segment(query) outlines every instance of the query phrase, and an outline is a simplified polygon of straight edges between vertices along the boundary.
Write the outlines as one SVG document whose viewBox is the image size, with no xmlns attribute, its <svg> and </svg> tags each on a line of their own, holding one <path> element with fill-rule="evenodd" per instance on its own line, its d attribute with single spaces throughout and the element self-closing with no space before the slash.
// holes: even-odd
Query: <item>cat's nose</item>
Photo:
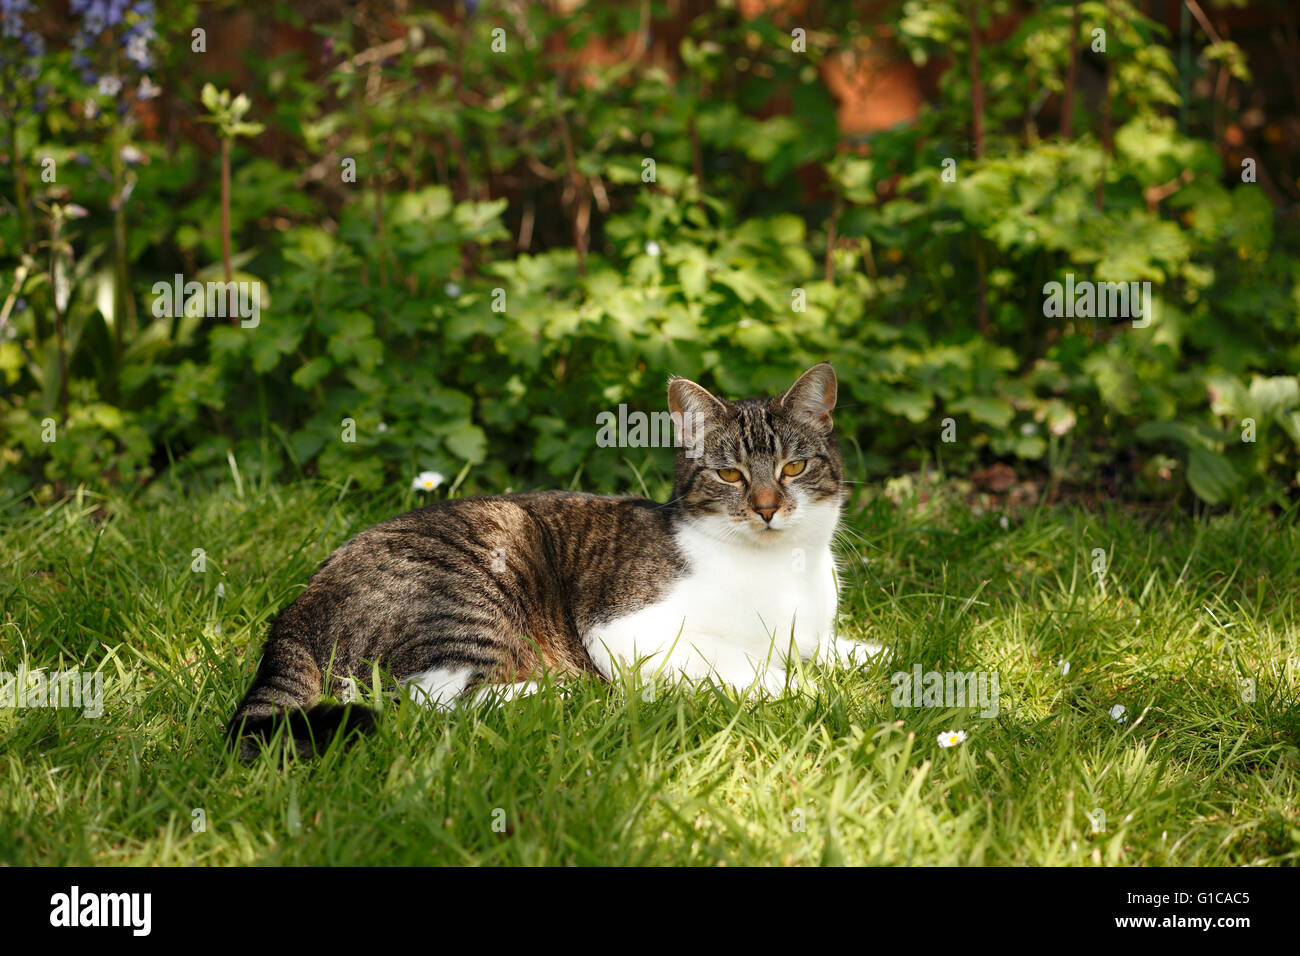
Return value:
<svg viewBox="0 0 1300 956">
<path fill-rule="evenodd" d="M 770 523 L 772 519 L 779 507 L 779 502 L 775 495 L 770 496 L 756 496 L 752 504 L 753 510 L 760 514 L 766 523 Z"/>
</svg>

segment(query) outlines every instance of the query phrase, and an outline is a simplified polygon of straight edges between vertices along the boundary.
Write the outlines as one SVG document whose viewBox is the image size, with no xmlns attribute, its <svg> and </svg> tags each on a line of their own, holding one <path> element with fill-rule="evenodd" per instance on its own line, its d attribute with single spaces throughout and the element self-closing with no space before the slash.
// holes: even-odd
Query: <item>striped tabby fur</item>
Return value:
<svg viewBox="0 0 1300 956">
<path fill-rule="evenodd" d="M 784 682 L 784 670 L 767 658 L 784 654 L 793 636 L 800 656 L 811 657 L 833 640 L 835 581 L 829 543 L 840 509 L 842 464 L 831 421 L 837 382 L 830 366 L 821 363 L 779 397 L 729 402 L 682 378 L 669 381 L 669 407 L 689 425 L 677 454 L 672 501 L 662 504 L 641 498 L 543 492 L 451 500 L 403 514 L 365 530 L 340 547 L 274 621 L 256 677 L 229 725 L 230 740 L 251 759 L 286 716 L 293 745 L 305 756 L 340 732 L 372 729 L 375 716 L 362 708 L 319 704 L 322 693 L 344 694 L 346 677 L 369 679 L 373 662 L 413 694 L 442 707 L 492 684 L 525 686 L 545 671 L 559 679 L 589 675 L 603 679 L 647 654 L 646 672 L 662 667 L 687 677 L 714 677 L 741 688 L 758 679 L 774 693 Z"/>
</svg>

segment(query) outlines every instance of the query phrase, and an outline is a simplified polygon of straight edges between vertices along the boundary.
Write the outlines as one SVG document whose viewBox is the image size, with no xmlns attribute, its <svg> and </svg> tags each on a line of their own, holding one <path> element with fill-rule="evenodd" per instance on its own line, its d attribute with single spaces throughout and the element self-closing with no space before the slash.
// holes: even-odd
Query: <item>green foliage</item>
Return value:
<svg viewBox="0 0 1300 956">
<path fill-rule="evenodd" d="M 362 15 L 319 24 L 323 68 L 305 51 L 249 60 L 248 96 L 220 92 L 226 78 L 195 76 L 184 43 L 159 44 L 172 109 L 214 125 L 232 152 L 233 279 L 260 287 L 261 321 L 248 329 L 211 315 L 158 313 L 154 282 L 221 279 L 217 158 L 212 139 L 153 141 L 127 116 L 78 127 L 75 111 L 87 96 L 58 50 L 42 66 L 66 95 L 16 130 L 20 155 L 58 159 L 60 189 L 91 213 L 66 231 L 70 291 L 60 339 L 49 254 L 11 218 L 0 219 L 0 418 L 6 439 L 0 485 L 11 492 L 111 478 L 146 479 L 178 458 L 199 473 L 225 471 L 231 454 L 271 470 L 316 472 L 371 488 L 426 470 L 467 474 L 471 490 L 571 483 L 621 490 L 667 474 L 668 456 L 653 449 L 597 449 L 595 417 L 620 405 L 658 411 L 668 373 L 694 376 L 732 396 L 775 392 L 812 361 L 832 359 L 843 383 L 837 421 L 860 479 L 938 460 L 960 469 L 998 458 L 1056 481 L 1087 482 L 1103 472 L 1137 494 L 1194 495 L 1212 504 L 1295 492 L 1298 408 L 1287 387 L 1300 365 L 1300 248 L 1262 189 L 1225 165 L 1205 122 L 1185 130 L 1169 115 L 1194 77 L 1178 74 L 1162 28 L 1126 2 L 1080 4 L 1085 25 L 1111 18 L 1106 56 L 1115 58 L 1109 128 L 1081 94 L 1075 101 L 1075 139 L 1046 139 L 1037 115 L 1046 97 L 1062 96 L 1070 50 L 1070 4 L 1042 5 L 981 50 L 986 135 L 980 159 L 972 143 L 967 6 L 954 1 L 903 4 L 891 26 L 914 62 L 952 58 L 919 121 L 845 143 L 820 69 L 832 55 L 851 65 L 866 27 L 835 4 L 799 53 L 785 24 L 716 9 L 691 21 L 672 64 L 638 53 L 643 6 L 589 4 L 562 15 L 535 3 L 521 23 L 492 3 L 464 21 L 424 12 L 407 16 L 401 38 Z M 1046 287 L 1067 279 L 1152 284 L 1150 321 L 1047 314 Z M 1227 42 L 1206 48 L 1196 68 L 1250 81 L 1241 49 Z M 603 43 L 621 55 L 578 62 L 572 52 Z M 995 0 L 981 6 L 986 21 L 1012 9 Z M 53 417 L 60 440 L 41 441 L 41 422 Z M 496 28 L 505 27 L 506 53 L 493 50 Z M 1255 421 L 1256 441 L 1242 441 L 1244 420 Z"/>
</svg>

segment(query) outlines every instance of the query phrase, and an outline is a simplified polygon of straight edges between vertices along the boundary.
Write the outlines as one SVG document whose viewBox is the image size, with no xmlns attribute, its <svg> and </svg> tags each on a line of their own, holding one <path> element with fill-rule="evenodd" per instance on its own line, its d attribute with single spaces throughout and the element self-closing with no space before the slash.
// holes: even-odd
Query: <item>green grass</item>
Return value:
<svg viewBox="0 0 1300 956">
<path fill-rule="evenodd" d="M 0 864 L 993 864 L 1246 865 L 1295 863 L 1300 856 L 1297 686 L 1300 682 L 1300 535 L 1293 515 L 1251 513 L 1197 518 L 1042 508 L 1008 523 L 942 498 L 902 507 L 864 495 L 848 517 L 842 631 L 886 644 L 893 658 L 858 671 L 811 671 L 815 691 L 768 703 L 739 700 L 709 689 L 657 686 L 655 695 L 589 681 L 495 707 L 439 713 L 387 699 L 379 735 L 314 763 L 238 765 L 224 748 L 220 730 L 251 676 L 270 617 L 301 588 L 317 564 L 352 532 L 412 504 L 410 493 L 375 498 L 308 483 L 187 492 L 163 481 L 130 499 L 86 495 L 9 517 L 0 541 L 0 668 L 103 669 L 105 708 L 98 720 L 69 709 L 0 709 Z M 986 720 L 971 710 L 893 707 L 889 675 L 919 662 L 925 670 L 988 671 L 1000 675 L 1000 713 Z M 936 737 L 950 728 L 968 732 L 966 743 L 943 750 Z M 1106 578 L 1090 573 L 1095 547 L 1106 552 Z M 191 571 L 195 548 L 206 551 L 207 573 Z M 1094 834 L 1088 813 L 1104 810 L 1106 831 Z"/>
</svg>

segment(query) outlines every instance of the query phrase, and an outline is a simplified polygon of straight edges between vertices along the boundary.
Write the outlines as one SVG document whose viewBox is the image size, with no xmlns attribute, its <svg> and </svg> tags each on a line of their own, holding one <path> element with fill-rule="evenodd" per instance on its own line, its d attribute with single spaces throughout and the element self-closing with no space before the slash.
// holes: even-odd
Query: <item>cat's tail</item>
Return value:
<svg viewBox="0 0 1300 956">
<path fill-rule="evenodd" d="M 285 749 L 292 747 L 301 758 L 308 759 L 324 752 L 336 737 L 373 733 L 377 725 L 377 712 L 361 706 L 321 703 L 323 676 L 321 668 L 305 641 L 280 633 L 273 633 L 267 644 L 254 681 L 226 728 L 227 741 L 244 762 L 251 762 L 283 732 L 280 739 Z"/>
</svg>

